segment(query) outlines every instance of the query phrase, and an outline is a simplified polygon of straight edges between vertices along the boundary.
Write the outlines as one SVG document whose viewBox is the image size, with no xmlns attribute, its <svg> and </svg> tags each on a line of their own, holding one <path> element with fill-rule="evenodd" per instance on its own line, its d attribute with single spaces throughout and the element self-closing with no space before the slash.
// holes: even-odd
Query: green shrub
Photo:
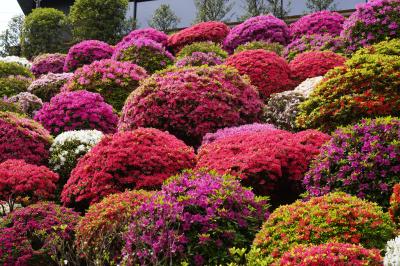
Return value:
<svg viewBox="0 0 400 266">
<path fill-rule="evenodd" d="M 177 54 L 176 57 L 177 59 L 181 59 L 185 57 L 190 56 L 195 52 L 201 52 L 206 53 L 213 52 L 218 56 L 224 59 L 228 58 L 228 53 L 224 50 L 222 49 L 221 45 L 217 44 L 213 42 L 196 42 L 189 45 L 184 46 Z"/>
<path fill-rule="evenodd" d="M 33 75 L 28 69 L 17 63 L 11 62 L 6 62 L 0 61 L 0 78 L 4 78 L 10 76 L 16 76 L 33 77 Z"/>
<path fill-rule="evenodd" d="M 23 114 L 23 112 L 21 108 L 16 104 L 12 102 L 9 102 L 4 100 L 0 100 L 0 112 L 12 112 L 20 114 Z"/>
<path fill-rule="evenodd" d="M 364 48 L 357 51 L 356 54 L 360 55 L 363 54 L 382 54 L 387 55 L 400 56 L 400 39 L 393 39 L 391 40 L 387 40 Z"/>
<path fill-rule="evenodd" d="M 7 96 L 7 97 L 15 95 L 21 92 L 25 92 L 28 88 L 32 81 L 32 79 L 30 78 L 25 77 L 21 76 L 11 76 L 4 78 L 0 78 L 0 97 L 2 97 Z"/>
<path fill-rule="evenodd" d="M 251 50 L 262 49 L 268 51 L 274 52 L 279 55 L 281 56 L 283 52 L 284 46 L 278 43 L 270 43 L 262 41 L 252 41 L 239 46 L 235 49 L 234 53 L 238 53 L 244 51 Z"/>
</svg>

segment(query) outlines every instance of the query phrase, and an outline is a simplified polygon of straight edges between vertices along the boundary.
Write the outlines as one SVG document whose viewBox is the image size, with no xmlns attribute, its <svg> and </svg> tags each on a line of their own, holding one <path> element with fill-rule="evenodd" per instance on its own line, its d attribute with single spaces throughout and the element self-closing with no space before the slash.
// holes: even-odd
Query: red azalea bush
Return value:
<svg viewBox="0 0 400 266">
<path fill-rule="evenodd" d="M 346 58 L 338 54 L 328 51 L 310 51 L 312 52 L 307 52 L 297 55 L 289 64 L 292 74 L 292 78 L 299 84 L 308 78 L 323 76 L 331 69 L 338 66 L 343 66 L 346 60 Z"/>
<path fill-rule="evenodd" d="M 393 188 L 393 193 L 390 198 L 390 202 L 389 213 L 393 221 L 398 224 L 399 222 L 400 224 L 400 184 L 396 184 Z"/>
<path fill-rule="evenodd" d="M 83 91 L 65 92 L 61 93 L 52 98 L 49 103 L 45 103 L 41 109 L 36 113 L 34 119 L 39 122 L 54 135 L 56 135 L 65 131 L 88 129 L 95 129 L 107 133 L 115 133 L 118 120 L 118 116 L 113 111 L 112 107 L 104 102 L 104 100 L 100 94 Z"/>
<path fill-rule="evenodd" d="M 222 22 L 210 21 L 208 22 L 202 22 L 187 28 L 176 33 L 168 37 L 168 47 L 176 53 L 185 46 L 195 42 L 210 41 L 217 43 L 221 43 L 230 31 L 229 27 Z"/>
<path fill-rule="evenodd" d="M 236 68 L 240 74 L 249 76 L 253 85 L 257 87 L 262 99 L 267 99 L 271 94 L 293 89 L 295 85 L 291 78 L 290 68 L 286 61 L 275 53 L 266 51 L 262 49 L 258 49 L 256 50 L 250 50 L 241 52 L 233 55 L 228 58 L 225 63 L 227 65 Z"/>
<path fill-rule="evenodd" d="M 195 157 L 194 150 L 186 145 L 181 141 L 166 132 L 148 128 L 142 128 L 132 131 L 124 132 L 106 136 L 93 149 L 80 159 L 75 169 L 72 171 L 71 176 L 64 188 L 62 194 L 62 200 L 66 206 L 75 206 L 79 209 L 84 209 L 91 203 L 97 202 L 107 195 L 123 191 L 127 188 L 135 188 L 133 189 L 145 188 L 150 189 L 159 188 L 164 180 L 170 176 L 176 174 L 184 169 L 191 168 L 195 165 Z"/>
<path fill-rule="evenodd" d="M 319 149 L 325 142 L 329 140 L 329 136 L 318 131 L 312 130 L 296 133 L 280 130 L 267 130 L 269 131 L 250 132 L 238 134 L 215 140 L 214 142 L 201 146 L 198 153 L 197 169 L 203 168 L 214 169 L 221 173 L 228 173 L 239 176 L 245 186 L 251 186 L 257 194 L 270 196 L 274 206 L 282 202 L 286 203 L 295 200 L 303 190 L 302 183 L 305 172 L 307 171 L 311 160 L 319 154 Z"/>
<path fill-rule="evenodd" d="M 154 75 L 142 82 L 141 86 L 130 95 L 125 104 L 119 124 L 119 130 L 129 130 L 139 127 L 152 127 L 166 130 L 180 139 L 184 140 L 189 145 L 198 146 L 206 133 L 222 128 L 257 122 L 261 113 L 262 103 L 254 87 L 238 73 L 235 69 L 224 66 L 209 67 L 198 67 L 174 69 Z"/>
<path fill-rule="evenodd" d="M 65 63 L 66 55 L 64 54 L 54 53 L 56 54 L 45 54 L 35 57 L 35 58 L 32 65 L 31 70 L 35 77 L 39 77 L 44 74 L 52 73 L 56 74 L 61 73 L 63 73 L 63 68 Z"/>
<path fill-rule="evenodd" d="M 0 162 L 4 162 L 8 159 L 22 159 L 29 163 L 39 165 L 45 165 L 48 163 L 49 153 L 49 149 L 53 140 L 48 131 L 45 129 L 38 123 L 33 120 L 17 115 L 19 114 L 8 112 L 0 112 Z"/>
</svg>

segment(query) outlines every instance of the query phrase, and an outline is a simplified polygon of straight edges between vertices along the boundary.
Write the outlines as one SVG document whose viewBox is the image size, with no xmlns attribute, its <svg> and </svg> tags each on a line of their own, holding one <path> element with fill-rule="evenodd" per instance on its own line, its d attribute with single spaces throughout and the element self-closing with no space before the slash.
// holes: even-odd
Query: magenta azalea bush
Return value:
<svg viewBox="0 0 400 266">
<path fill-rule="evenodd" d="M 157 30 L 153 28 L 145 28 L 143 29 L 139 29 L 132 31 L 127 35 L 123 38 L 121 42 L 116 45 L 120 46 L 126 43 L 130 43 L 132 40 L 141 39 L 149 39 L 161 44 L 166 47 L 168 39 L 168 35 L 163 32 Z"/>
<path fill-rule="evenodd" d="M 223 59 L 212 52 L 207 53 L 199 52 L 194 52 L 189 56 L 187 56 L 177 61 L 175 64 L 176 67 L 193 66 L 199 66 L 206 65 L 210 66 L 219 65 L 223 63 Z"/>
<path fill-rule="evenodd" d="M 263 15 L 251 18 L 240 24 L 236 26 L 231 30 L 227 36 L 224 41 L 224 47 L 229 53 L 233 53 L 233 52 L 239 45 L 244 44 L 251 41 L 263 41 L 279 43 L 283 45 L 287 44 L 290 38 L 289 29 L 285 22 L 271 15 Z"/>
<path fill-rule="evenodd" d="M 52 98 L 49 103 L 45 103 L 41 109 L 35 115 L 34 119 L 39 122 L 54 135 L 58 134 L 65 131 L 88 129 L 96 129 L 105 133 L 115 133 L 118 120 L 118 116 L 113 111 L 112 107 L 105 103 L 101 95 L 85 91 L 76 91 L 74 92 L 67 92 L 61 93 Z"/>
<path fill-rule="evenodd" d="M 37 96 L 45 102 L 49 102 L 51 98 L 60 92 L 63 86 L 68 80 L 72 78 L 73 74 L 71 73 L 62 73 L 58 74 L 48 73 L 50 74 L 43 75 L 39 78 L 32 82 L 28 88 L 27 91 Z"/>
<path fill-rule="evenodd" d="M 79 43 L 75 45 L 70 48 L 66 58 L 64 68 L 63 67 L 64 72 L 72 72 L 82 66 L 93 62 L 98 60 L 111 58 L 112 54 L 113 54 L 114 48 L 108 44 L 104 42 L 95 40 L 87 40 Z"/>
<path fill-rule="evenodd" d="M 143 204 L 132 216 L 133 220 L 125 237 L 126 245 L 123 252 L 126 262 L 130 265 L 162 265 L 167 264 L 180 265 L 183 261 L 190 265 L 225 265 L 232 260 L 228 249 L 232 247 L 245 248 L 250 244 L 262 223 L 269 215 L 267 210 L 268 206 L 266 199 L 261 197 L 256 197 L 249 189 L 242 187 L 237 179 L 231 176 L 202 172 L 186 172 L 181 175 L 173 177 L 166 181 L 161 192 L 157 194 L 149 201 Z"/>
<path fill-rule="evenodd" d="M 33 61 L 33 63 L 31 69 L 32 73 L 37 77 L 39 77 L 44 74 L 53 73 L 63 73 L 64 64 L 65 64 L 66 55 L 64 54 L 54 53 L 56 54 L 44 54 L 36 57 Z"/>
</svg>

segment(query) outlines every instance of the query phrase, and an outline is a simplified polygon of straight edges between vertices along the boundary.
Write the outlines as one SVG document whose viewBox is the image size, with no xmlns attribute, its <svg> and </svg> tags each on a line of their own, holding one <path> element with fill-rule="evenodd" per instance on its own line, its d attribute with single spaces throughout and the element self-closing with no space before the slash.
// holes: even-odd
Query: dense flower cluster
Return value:
<svg viewBox="0 0 400 266">
<path fill-rule="evenodd" d="M 39 97 L 45 102 L 49 102 L 51 98 L 60 92 L 62 87 L 66 82 L 72 78 L 73 74 L 71 73 L 65 73 L 57 74 L 49 73 L 42 76 L 31 83 L 27 90 L 29 92 Z"/>
<path fill-rule="evenodd" d="M 139 39 L 149 39 L 161 44 L 165 47 L 167 45 L 168 35 L 165 34 L 165 33 L 152 28 L 146 28 L 142 29 L 139 29 L 131 31 L 131 32 L 122 39 L 123 40 L 116 45 L 120 46 L 126 43 L 130 43 L 132 40 Z"/>
<path fill-rule="evenodd" d="M 221 59 L 225 59 L 228 57 L 228 53 L 221 47 L 221 44 L 212 42 L 213 41 L 207 41 L 203 42 L 196 42 L 185 46 L 176 54 L 176 58 L 179 59 L 189 56 L 196 52 L 209 53 L 215 53 L 217 56 L 223 58 Z"/>
<path fill-rule="evenodd" d="M 22 92 L 18 94 L 13 96 L 6 100 L 8 101 L 8 102 L 17 104 L 19 108 L 22 112 L 26 114 L 30 117 L 33 117 L 38 110 L 42 107 L 43 103 L 41 99 L 34 95 L 28 92 Z"/>
<path fill-rule="evenodd" d="M 0 264 L 5 266 L 20 265 L 56 265 L 65 258 L 59 258 L 59 256 L 63 248 L 71 244 L 72 242 L 74 228 L 79 219 L 79 214 L 69 209 L 55 205 L 54 203 L 38 203 L 15 211 L 11 213 L 0 222 L 0 241 L 3 245 L 0 245 Z"/>
<path fill-rule="evenodd" d="M 221 22 L 209 21 L 207 22 L 202 22 L 187 28 L 176 33 L 172 35 L 168 38 L 168 47 L 176 53 L 180 51 L 184 46 L 197 42 L 209 41 L 220 44 L 228 34 L 230 30 L 228 26 Z"/>
<path fill-rule="evenodd" d="M 79 223 L 76 228 L 76 244 L 78 252 L 86 260 L 90 262 L 95 262 L 99 265 L 116 265 L 121 259 L 121 251 L 124 245 L 123 236 L 135 210 L 145 202 L 149 200 L 154 193 L 141 190 L 134 190 L 110 195 L 106 197 L 100 202 L 92 205 Z"/>
<path fill-rule="evenodd" d="M 290 36 L 289 29 L 285 22 L 271 15 L 262 15 L 255 17 L 251 18 L 240 24 L 236 26 L 230 31 L 228 35 L 224 41 L 224 47 L 228 52 L 232 53 L 239 45 L 244 44 L 248 42 L 255 41 L 263 41 L 281 43 L 279 44 L 285 45 L 289 42 Z"/>
<path fill-rule="evenodd" d="M 15 62 L 8 62 L 0 61 L 0 78 L 6 78 L 10 76 L 20 76 L 28 78 L 32 78 L 33 76 L 32 72 L 25 67 Z"/>
<path fill-rule="evenodd" d="M 106 136 L 94 148 L 78 161 L 77 167 L 72 171 L 71 176 L 64 188 L 62 195 L 62 200 L 66 205 L 75 206 L 79 209 L 84 209 L 91 203 L 98 202 L 103 197 L 116 192 L 123 191 L 127 188 L 146 188 L 150 189 L 159 188 L 164 180 L 170 176 L 175 174 L 184 169 L 191 168 L 195 165 L 195 159 L 194 150 L 188 147 L 181 141 L 169 134 L 155 129 L 147 129 L 142 128 L 135 130 Z"/>
<path fill-rule="evenodd" d="M 23 57 L 13 56 L 8 56 L 4 57 L 0 57 L 0 61 L 7 62 L 12 62 L 17 63 L 21 65 L 26 68 L 30 69 L 32 67 L 32 63 L 27 59 Z"/>
<path fill-rule="evenodd" d="M 256 86 L 260 94 L 261 98 L 265 100 L 268 99 L 271 94 L 293 89 L 295 85 L 291 78 L 291 72 L 288 63 L 274 52 L 268 52 L 259 48 L 258 50 L 250 50 L 238 53 L 231 56 L 226 60 L 225 64 L 236 68 L 240 74 L 249 76 L 253 85 Z"/>
<path fill-rule="evenodd" d="M 240 177 L 244 185 L 252 187 L 257 194 L 270 196 L 273 204 L 274 205 L 284 202 L 290 202 L 296 199 L 301 192 L 303 192 L 302 183 L 304 174 L 308 169 L 309 162 L 319 153 L 320 146 L 329 140 L 329 136 L 317 131 L 312 130 L 296 133 L 296 134 L 280 130 L 265 130 L 257 132 L 249 132 L 233 135 L 218 139 L 209 144 L 203 145 L 198 152 L 198 162 L 196 168 L 203 168 L 214 169 L 221 173 L 229 173 Z"/>
<path fill-rule="evenodd" d="M 258 121 L 261 113 L 262 103 L 254 87 L 234 69 L 224 66 L 204 67 L 182 68 L 176 69 L 154 75 L 143 82 L 139 88 L 130 95 L 125 104 L 119 125 L 119 130 L 128 130 L 139 127 L 152 127 L 166 130 L 180 139 L 184 140 L 187 144 L 195 146 L 199 145 L 204 135 L 209 132 L 213 132 L 220 128 L 234 126 Z"/>
<path fill-rule="evenodd" d="M 19 75 L 15 76 L 14 75 L 10 75 L 10 76 L 2 78 L 0 76 L 0 97 L 7 97 L 12 96 L 21 92 L 23 92 L 27 90 L 30 85 L 32 81 L 32 78 L 27 77 Z"/>
<path fill-rule="evenodd" d="M 390 198 L 390 204 L 389 213 L 393 221 L 397 224 L 399 224 L 400 222 L 400 184 L 398 183 L 393 186 L 393 192 Z"/>
<path fill-rule="evenodd" d="M 22 117 L 14 113 L 8 112 L 0 112 L 0 163 L 8 159 L 22 159 L 29 163 L 40 165 L 46 165 L 49 157 L 49 149 L 53 140 L 48 131 L 44 129 L 41 125 L 33 120 Z"/>
<path fill-rule="evenodd" d="M 388 240 L 392 238 L 394 234 L 394 225 L 390 219 L 389 215 L 382 210 L 377 204 L 362 200 L 356 197 L 348 195 L 344 193 L 332 193 L 324 196 L 312 198 L 308 202 L 298 201 L 290 205 L 281 206 L 273 212 L 263 226 L 260 232 L 257 234 L 253 243 L 253 248 L 260 248 L 261 254 L 265 256 L 269 255 L 277 259 L 297 245 L 318 245 L 333 242 L 360 244 L 366 248 L 373 248 L 382 249 Z"/>
<path fill-rule="evenodd" d="M 129 94 L 139 86 L 139 81 L 147 77 L 147 73 L 143 68 L 129 62 L 120 62 L 109 59 L 104 59 L 106 60 L 96 61 L 89 65 L 86 65 L 75 71 L 73 76 L 63 89 L 67 91 L 85 90 L 101 94 L 106 102 L 111 105 L 117 110 L 121 110 L 125 101 Z"/>
<path fill-rule="evenodd" d="M 297 55 L 289 64 L 291 71 L 292 77 L 296 82 L 300 83 L 309 78 L 320 76 L 324 76 L 327 72 L 335 67 L 344 65 L 346 58 L 338 54 L 334 53 L 330 51 L 310 51 L 312 52 L 307 52 Z"/>
<path fill-rule="evenodd" d="M 231 176 L 221 176 L 214 173 L 196 172 L 186 172 L 181 175 L 169 179 L 164 185 L 161 192 L 155 196 L 148 202 L 142 205 L 135 214 L 125 238 L 126 244 L 124 251 L 124 255 L 127 261 L 132 264 L 151 265 L 169 263 L 176 265 L 186 262 L 190 265 L 227 265 L 231 259 L 228 249 L 234 246 L 241 248 L 249 244 L 260 227 L 262 222 L 268 215 L 267 209 L 268 205 L 265 199 L 257 197 L 249 189 L 242 187 L 237 179 Z"/>
<path fill-rule="evenodd" d="M 374 0 L 364 4 L 365 3 L 356 5 L 356 10 L 344 24 L 344 28 L 341 34 L 348 44 L 348 50 L 354 51 L 361 47 L 382 41 L 388 38 L 392 39 L 400 37 L 400 18 L 398 15 L 400 11 L 400 2 L 396 0 Z"/>
<path fill-rule="evenodd" d="M 35 58 L 32 65 L 31 70 L 36 77 L 39 77 L 44 74 L 53 73 L 64 73 L 63 69 L 65 62 L 66 58 L 65 54 L 54 53 L 56 54 L 45 54 L 35 57 Z"/>
<path fill-rule="evenodd" d="M 239 45 L 234 51 L 234 53 L 238 53 L 243 51 L 252 50 L 262 49 L 267 51 L 274 52 L 278 55 L 282 55 L 282 54 L 284 47 L 284 46 L 279 43 L 272 43 L 265 41 L 253 41 L 243 44 Z"/>
<path fill-rule="evenodd" d="M 385 249 L 384 266 L 394 266 L 399 264 L 400 262 L 400 236 L 397 237 L 387 242 L 386 248 Z"/>
<path fill-rule="evenodd" d="M 41 109 L 35 115 L 34 119 L 39 122 L 54 135 L 56 135 L 64 131 L 87 129 L 96 129 L 106 133 L 115 133 L 118 120 L 118 116 L 113 111 L 112 107 L 104 102 L 103 98 L 100 94 L 88 92 L 83 90 L 84 91 L 65 92 L 58 94 L 51 99 L 49 103 L 45 103 Z"/>
<path fill-rule="evenodd" d="M 173 63 L 174 59 L 173 55 L 168 51 L 160 44 L 150 39 L 132 39 L 131 41 L 127 42 L 120 46 L 117 46 L 112 57 L 112 59 L 119 61 L 127 61 L 138 65 L 142 67 L 150 73 L 154 73 L 154 72 L 165 68 Z"/>
<path fill-rule="evenodd" d="M 223 59 L 212 52 L 207 53 L 199 52 L 194 52 L 189 56 L 185 57 L 177 61 L 175 64 L 176 67 L 195 66 L 199 66 L 206 65 L 210 66 L 219 65 L 223 63 Z"/>
<path fill-rule="evenodd" d="M 107 59 L 111 58 L 112 54 L 113 54 L 114 48 L 108 44 L 104 42 L 95 40 L 87 40 L 79 43 L 75 45 L 70 48 L 65 60 L 65 63 L 63 68 L 64 72 L 72 72 L 84 65 L 89 64 L 95 61 L 103 59 Z"/>
</svg>

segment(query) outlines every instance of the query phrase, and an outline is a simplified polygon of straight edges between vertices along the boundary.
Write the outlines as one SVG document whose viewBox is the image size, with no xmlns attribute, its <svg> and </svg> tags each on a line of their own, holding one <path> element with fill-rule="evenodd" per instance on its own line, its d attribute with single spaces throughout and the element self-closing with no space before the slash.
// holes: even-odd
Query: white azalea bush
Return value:
<svg viewBox="0 0 400 266">
<path fill-rule="evenodd" d="M 9 56 L 5 57 L 0 57 L 0 61 L 6 62 L 10 62 L 17 63 L 29 69 L 32 67 L 32 63 L 27 59 L 23 57 L 13 56 Z"/>
<path fill-rule="evenodd" d="M 400 266 L 400 236 L 397 237 L 387 242 L 386 249 L 386 253 L 384 259 L 384 266 Z"/>
</svg>

